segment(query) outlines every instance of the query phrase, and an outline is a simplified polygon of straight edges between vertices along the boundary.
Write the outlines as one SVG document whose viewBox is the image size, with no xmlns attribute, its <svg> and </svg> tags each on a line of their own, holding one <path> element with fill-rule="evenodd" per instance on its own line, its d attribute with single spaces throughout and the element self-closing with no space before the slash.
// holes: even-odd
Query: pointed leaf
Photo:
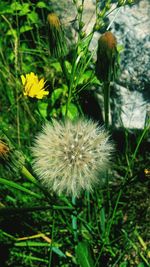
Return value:
<svg viewBox="0 0 150 267">
<path fill-rule="evenodd" d="M 81 267 L 94 267 L 94 262 L 91 255 L 90 247 L 87 241 L 81 241 L 83 242 L 79 242 L 77 246 L 76 251 L 77 260 Z"/>
<path fill-rule="evenodd" d="M 33 192 L 30 190 L 14 182 L 10 181 L 6 179 L 0 178 L 0 183 L 2 184 L 16 189 L 31 195 L 37 198 L 41 198 L 40 199 L 42 198 L 37 194 L 34 192 Z"/>
</svg>

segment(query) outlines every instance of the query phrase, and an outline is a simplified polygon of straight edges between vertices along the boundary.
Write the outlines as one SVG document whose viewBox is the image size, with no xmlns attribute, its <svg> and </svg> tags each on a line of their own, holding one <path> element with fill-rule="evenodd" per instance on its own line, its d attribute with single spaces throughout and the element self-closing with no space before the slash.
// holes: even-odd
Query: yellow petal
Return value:
<svg viewBox="0 0 150 267">
<path fill-rule="evenodd" d="M 26 79 L 24 75 L 21 75 L 22 84 L 25 85 Z"/>
<path fill-rule="evenodd" d="M 25 75 L 27 76 L 21 75 L 21 79 L 24 86 L 24 95 L 26 95 L 33 98 L 42 99 L 44 96 L 49 94 L 49 92 L 44 90 L 46 89 L 44 87 L 45 83 L 44 78 L 43 78 L 39 80 L 37 75 L 36 75 L 32 72 L 28 74 Z"/>
</svg>

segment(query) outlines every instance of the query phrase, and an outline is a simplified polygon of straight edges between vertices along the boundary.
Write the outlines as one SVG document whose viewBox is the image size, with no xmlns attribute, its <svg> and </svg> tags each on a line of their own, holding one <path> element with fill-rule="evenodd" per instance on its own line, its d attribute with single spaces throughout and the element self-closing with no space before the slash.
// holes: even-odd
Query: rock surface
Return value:
<svg viewBox="0 0 150 267">
<path fill-rule="evenodd" d="M 114 104 L 114 109 L 115 116 L 117 113 L 115 124 L 117 126 L 121 125 L 127 128 L 136 128 L 140 129 L 144 128 L 145 122 L 150 106 L 150 39 L 150 2 L 146 0 L 138 2 L 140 3 L 129 8 L 128 6 L 120 8 L 120 11 L 113 25 L 112 30 L 117 37 L 118 43 L 124 45 L 124 50 L 121 56 L 121 74 L 115 86 L 117 97 L 116 101 L 118 104 L 116 109 Z"/>
</svg>

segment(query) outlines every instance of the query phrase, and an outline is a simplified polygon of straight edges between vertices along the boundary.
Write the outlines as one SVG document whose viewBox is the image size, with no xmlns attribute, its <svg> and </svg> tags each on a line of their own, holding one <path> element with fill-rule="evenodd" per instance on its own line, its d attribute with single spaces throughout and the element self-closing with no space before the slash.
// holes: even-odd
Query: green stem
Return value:
<svg viewBox="0 0 150 267">
<path fill-rule="evenodd" d="M 53 219 L 52 228 L 51 232 L 52 230 L 51 236 L 52 242 L 51 243 L 49 255 L 49 263 L 48 267 L 53 266 L 51 265 L 52 261 L 52 249 L 54 241 L 54 236 L 55 222 L 55 214 L 56 214 L 54 210 L 53 213 Z"/>
<path fill-rule="evenodd" d="M 71 92 L 70 79 L 68 71 L 66 67 L 65 60 L 64 58 L 60 58 L 60 61 L 59 59 L 61 67 L 65 78 L 68 89 L 68 97 L 66 105 L 65 117 L 67 117 L 69 102 L 70 104 Z"/>
<path fill-rule="evenodd" d="M 109 126 L 109 110 L 110 94 L 110 82 L 106 81 L 108 82 L 104 82 L 103 86 L 104 100 L 104 107 L 105 121 L 105 125 L 107 129 Z"/>
<path fill-rule="evenodd" d="M 65 77 L 65 78 L 68 88 L 70 87 L 70 80 L 68 71 L 66 67 L 65 60 L 65 58 L 61 58 L 59 59 L 62 70 Z"/>
<path fill-rule="evenodd" d="M 76 244 L 78 240 L 78 236 L 77 229 L 78 228 L 77 225 L 77 213 L 76 208 L 73 212 L 72 219 L 72 227 L 74 236 L 74 240 L 75 244 Z M 72 203 L 75 208 L 76 205 L 76 197 L 72 196 Z"/>
</svg>

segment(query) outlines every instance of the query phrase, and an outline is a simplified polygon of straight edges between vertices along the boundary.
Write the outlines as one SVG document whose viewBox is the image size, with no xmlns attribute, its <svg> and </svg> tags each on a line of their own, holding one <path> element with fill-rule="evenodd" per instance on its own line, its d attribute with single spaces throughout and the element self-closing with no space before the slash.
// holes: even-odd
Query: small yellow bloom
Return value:
<svg viewBox="0 0 150 267">
<path fill-rule="evenodd" d="M 45 86 L 45 82 L 43 78 L 39 80 L 37 75 L 35 75 L 32 71 L 31 73 L 24 75 L 26 76 L 22 75 L 21 76 L 22 83 L 24 86 L 24 95 L 27 96 L 31 97 L 32 98 L 42 99 L 44 96 L 49 94 L 49 92 L 47 91 L 45 91 L 44 84 Z"/>
</svg>

